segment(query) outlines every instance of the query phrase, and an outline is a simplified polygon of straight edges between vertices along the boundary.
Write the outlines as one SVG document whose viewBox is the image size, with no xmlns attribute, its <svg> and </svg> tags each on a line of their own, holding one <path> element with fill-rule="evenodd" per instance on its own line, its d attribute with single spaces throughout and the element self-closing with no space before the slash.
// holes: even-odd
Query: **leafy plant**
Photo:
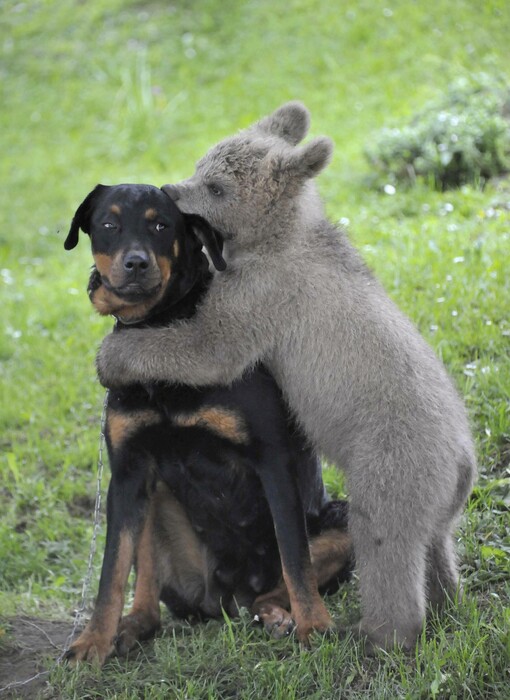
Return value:
<svg viewBox="0 0 510 700">
<path fill-rule="evenodd" d="M 452 84 L 448 91 L 438 100 L 431 103 L 408 124 L 401 127 L 382 129 L 373 146 L 365 148 L 365 155 L 374 169 L 375 184 L 414 183 L 417 178 L 423 178 L 437 189 L 444 190 L 467 184 L 483 184 L 487 179 L 510 171 L 510 88 L 504 81 L 495 79 L 485 73 L 470 79 L 462 78 Z"/>
</svg>

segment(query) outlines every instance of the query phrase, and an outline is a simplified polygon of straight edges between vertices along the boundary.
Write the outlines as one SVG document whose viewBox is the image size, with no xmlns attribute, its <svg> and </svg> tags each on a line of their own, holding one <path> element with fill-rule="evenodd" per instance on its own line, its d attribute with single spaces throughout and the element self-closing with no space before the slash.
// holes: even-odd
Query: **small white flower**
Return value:
<svg viewBox="0 0 510 700">
<path fill-rule="evenodd" d="M 14 283 L 14 279 L 10 270 L 6 268 L 5 268 L 1 270 L 0 271 L 0 275 L 4 283 L 10 285 Z"/>
</svg>

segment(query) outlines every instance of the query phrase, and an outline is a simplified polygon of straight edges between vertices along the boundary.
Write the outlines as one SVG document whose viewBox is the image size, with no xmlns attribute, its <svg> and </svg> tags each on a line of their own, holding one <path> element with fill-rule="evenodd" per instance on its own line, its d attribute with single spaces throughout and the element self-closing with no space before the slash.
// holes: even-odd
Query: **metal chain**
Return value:
<svg viewBox="0 0 510 700">
<path fill-rule="evenodd" d="M 102 479 L 104 468 L 103 454 L 105 441 L 105 435 L 106 417 L 109 394 L 109 390 L 106 390 L 103 405 L 100 428 L 97 468 L 96 489 L 96 493 L 94 510 L 93 531 L 89 551 L 88 564 L 82 586 L 82 592 L 80 605 L 75 611 L 75 620 L 71 631 L 64 645 L 63 651 L 56 661 L 57 664 L 61 662 L 69 648 L 78 628 L 81 623 L 86 606 L 89 589 L 92 575 L 93 561 L 95 556 L 97 539 L 100 523 L 102 495 L 101 491 Z"/>
<path fill-rule="evenodd" d="M 101 509 L 102 495 L 101 490 L 104 467 L 103 452 L 104 454 L 106 418 L 109 390 L 106 390 L 103 405 L 100 428 L 96 483 L 96 491 L 94 511 L 92 540 L 90 544 L 87 568 L 83 581 L 80 604 L 75 611 L 75 619 L 72 629 L 65 642 L 62 652 L 55 661 L 51 669 L 42 671 L 25 680 L 12 682 L 0 689 L 0 694 L 15 688 L 24 686 L 49 674 L 58 665 L 62 662 L 82 621 L 87 602 L 89 588 L 91 583 L 92 573 L 101 516 Z"/>
</svg>

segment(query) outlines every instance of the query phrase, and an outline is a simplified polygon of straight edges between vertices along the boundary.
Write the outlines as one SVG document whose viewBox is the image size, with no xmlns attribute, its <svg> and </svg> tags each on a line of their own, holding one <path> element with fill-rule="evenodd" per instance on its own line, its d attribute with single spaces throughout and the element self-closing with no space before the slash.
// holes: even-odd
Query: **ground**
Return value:
<svg viewBox="0 0 510 700">
<path fill-rule="evenodd" d="M 4 620 L 5 632 L 1 639 L 0 674 L 0 691 L 10 684 L 18 682 L 25 682 L 29 679 L 34 678 L 31 682 L 17 686 L 5 691 L 5 697 L 20 698 L 32 698 L 47 685 L 47 674 L 35 678 L 39 672 L 48 670 L 48 657 L 58 658 L 70 633 L 72 626 L 71 621 L 49 620 L 26 616 L 18 616 Z"/>
</svg>

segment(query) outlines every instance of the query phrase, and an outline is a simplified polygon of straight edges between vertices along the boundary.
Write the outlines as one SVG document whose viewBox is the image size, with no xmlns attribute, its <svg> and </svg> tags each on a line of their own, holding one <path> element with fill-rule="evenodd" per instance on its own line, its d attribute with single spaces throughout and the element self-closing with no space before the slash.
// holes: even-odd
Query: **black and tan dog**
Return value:
<svg viewBox="0 0 510 700">
<path fill-rule="evenodd" d="M 327 499 L 319 463 L 290 417 L 274 380 L 260 365 L 232 386 L 202 389 L 180 385 L 134 385 L 110 392 L 107 407 L 106 438 L 112 475 L 107 500 L 107 537 L 98 595 L 92 618 L 67 655 L 72 661 L 89 660 L 102 664 L 112 652 L 124 653 L 138 641 L 152 636 L 160 624 L 160 599 L 178 616 L 215 617 L 223 610 L 233 616 L 240 606 L 248 606 L 274 635 L 287 634 L 295 623 L 299 640 L 306 641 L 311 630 L 329 626 L 329 617 L 318 589 L 331 589 L 350 575 L 351 545 L 347 531 L 346 503 Z M 183 323 L 192 316 L 210 281 L 209 263 L 201 247 L 205 246 L 216 269 L 225 270 L 219 236 L 201 217 L 182 215 L 167 194 L 152 186 L 139 185 L 97 186 L 77 209 L 65 244 L 66 250 L 76 247 L 80 228 L 90 235 L 95 264 L 87 292 L 98 313 L 116 316 L 118 329 L 129 346 L 129 326 L 139 327 Z M 126 584 L 133 562 L 137 573 L 134 602 L 131 612 L 121 620 Z"/>
</svg>

